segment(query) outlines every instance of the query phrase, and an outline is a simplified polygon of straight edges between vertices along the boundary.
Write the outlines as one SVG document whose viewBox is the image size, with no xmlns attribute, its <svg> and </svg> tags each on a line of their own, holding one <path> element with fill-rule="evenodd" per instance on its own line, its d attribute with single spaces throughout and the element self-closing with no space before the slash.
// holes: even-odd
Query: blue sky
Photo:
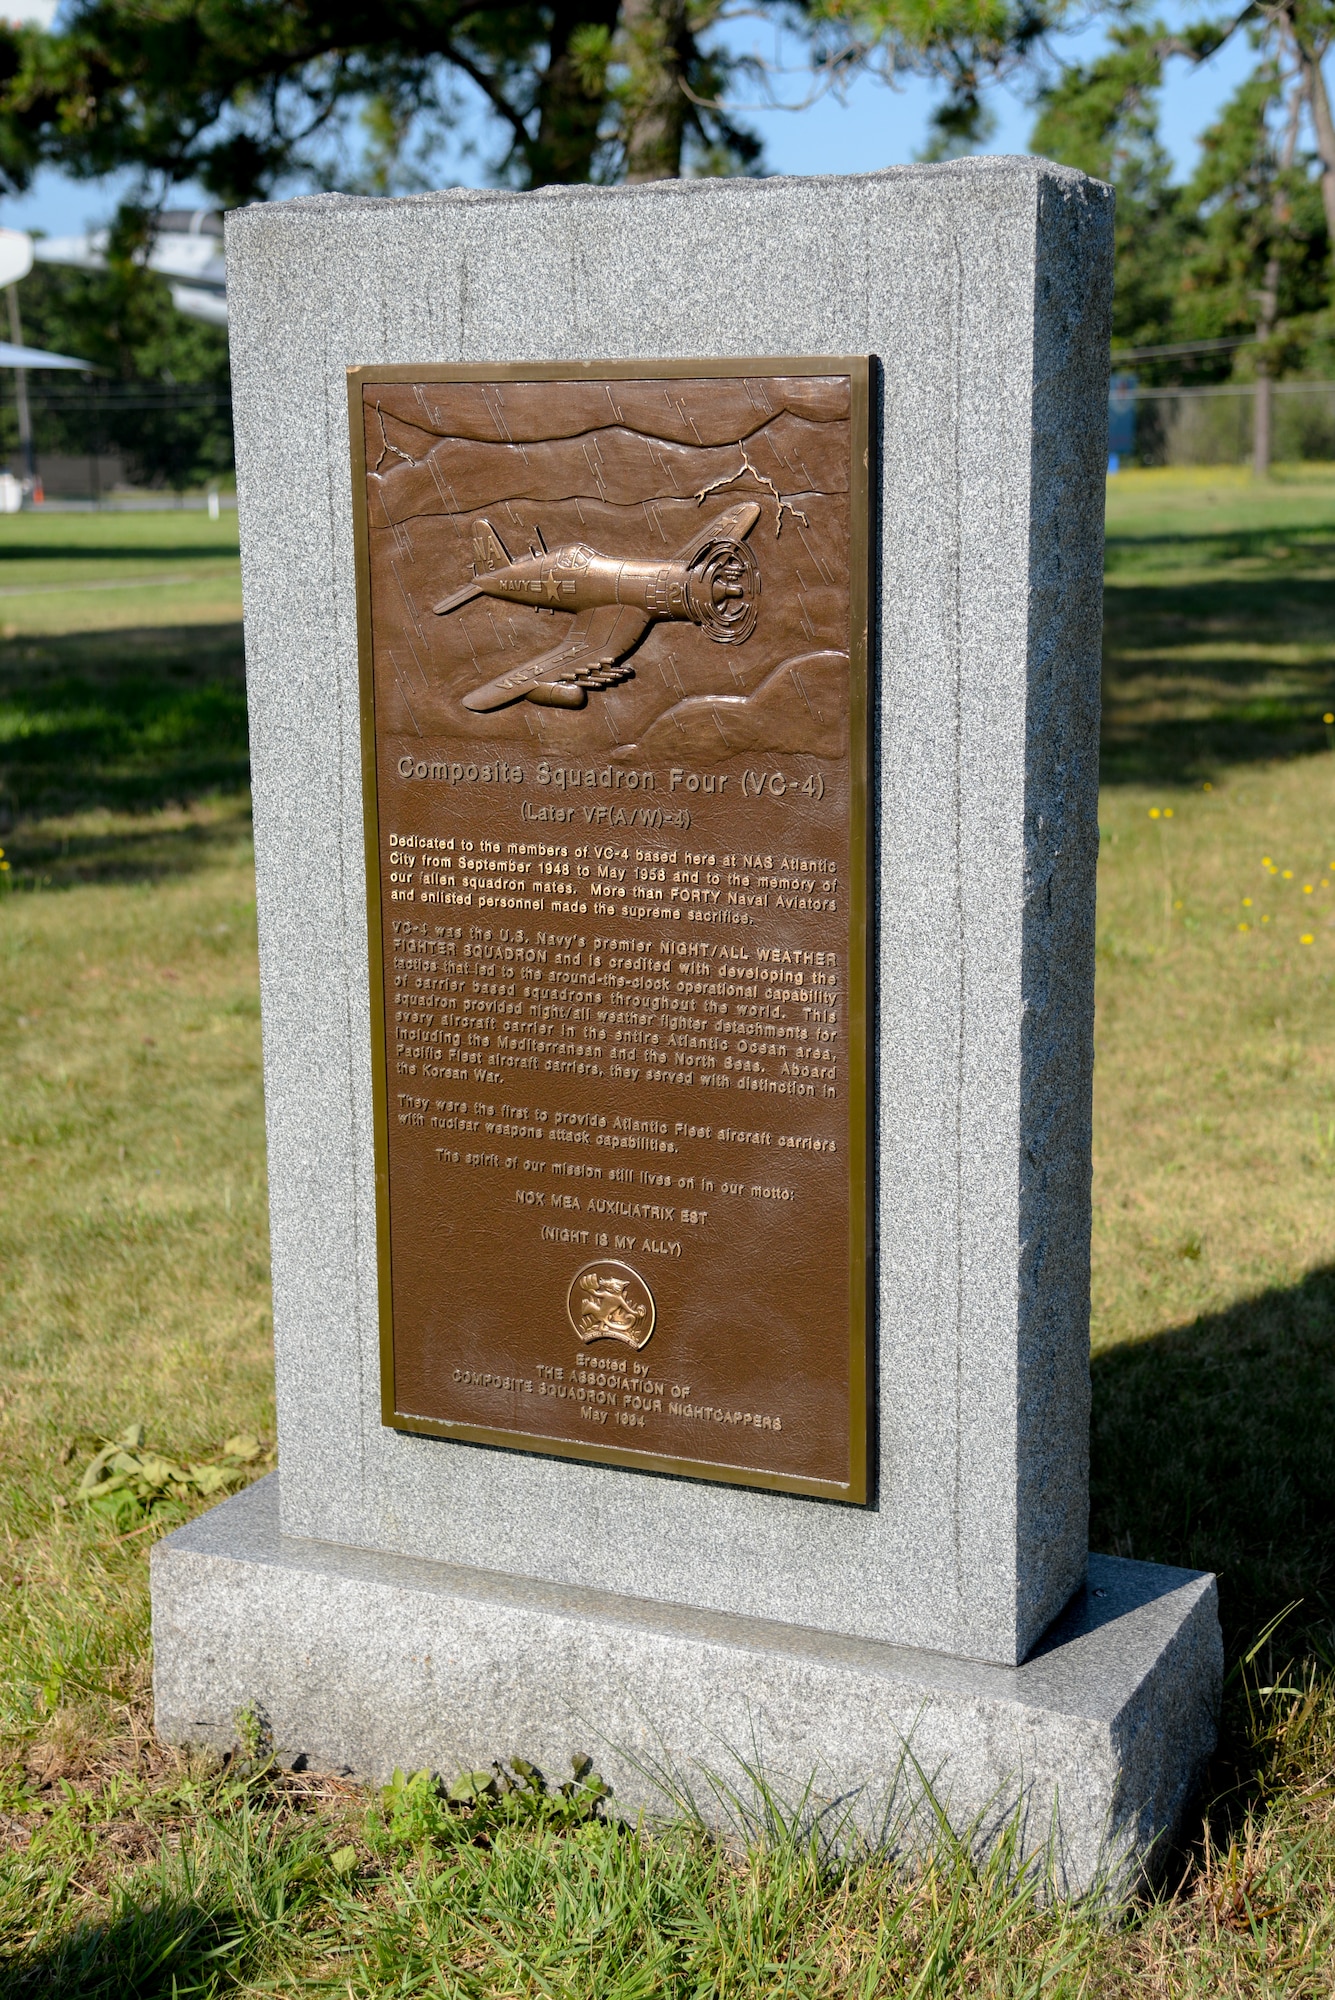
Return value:
<svg viewBox="0 0 1335 2000">
<path fill-rule="evenodd" d="M 874 79 L 863 78 L 843 103 L 831 95 L 803 112 L 749 111 L 744 119 L 765 138 L 766 165 L 774 171 L 800 174 L 869 171 L 914 160 L 928 142 L 930 113 L 938 95 L 927 83 L 913 79 L 902 89 L 890 89 Z M 1161 135 L 1182 176 L 1190 172 L 1197 154 L 1196 140 L 1257 60 L 1243 37 L 1238 37 L 1212 61 L 1189 72 L 1182 63 L 1172 66 L 1162 100 Z M 985 149 L 995 153 L 1025 153 L 1036 113 L 1020 88 L 994 88 L 987 100 L 998 124 Z M 1102 29 L 1062 38 L 1056 45 L 1064 61 L 1088 60 L 1103 43 Z M 734 46 L 769 55 L 771 40 L 748 24 L 746 33 L 734 31 Z M 1208 11 L 1204 6 L 1172 5 L 1163 11 L 1195 17 Z"/>
<path fill-rule="evenodd" d="M 765 140 L 765 165 L 772 171 L 799 174 L 867 171 L 912 160 L 925 146 L 934 94 L 929 86 L 915 79 L 899 90 L 865 77 L 853 86 L 844 102 L 831 95 L 802 111 L 746 108 L 744 118 Z M 1180 174 L 1188 173 L 1195 159 L 1197 138 L 1257 59 L 1240 36 L 1211 62 L 1191 71 L 1179 63 L 1170 74 L 1162 104 L 1162 134 Z M 77 182 L 48 171 L 25 197 L 0 200 L 0 224 L 57 234 L 75 233 L 109 218 L 127 181 Z M 1025 152 L 1034 114 L 1019 92 L 997 88 L 988 99 L 998 124 L 986 150 L 993 152 Z M 449 162 L 441 181 L 481 184 L 486 177 L 477 159 L 462 157 Z M 735 46 L 770 48 L 763 31 L 741 21 L 731 31 Z M 1094 31 L 1063 43 L 1063 54 L 1088 53 L 1102 37 Z M 204 199 L 197 190 L 185 188 L 173 195 L 173 205 L 189 206 Z M 34 12 L 43 0 L 28 0 Z"/>
</svg>

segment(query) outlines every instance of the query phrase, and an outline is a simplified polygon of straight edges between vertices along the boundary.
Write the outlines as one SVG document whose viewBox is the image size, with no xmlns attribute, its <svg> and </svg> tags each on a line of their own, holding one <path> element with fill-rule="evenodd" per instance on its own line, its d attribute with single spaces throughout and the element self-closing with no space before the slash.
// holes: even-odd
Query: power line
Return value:
<svg viewBox="0 0 1335 2000">
<path fill-rule="evenodd" d="M 1138 347 L 1117 351 L 1111 357 L 1114 364 L 1127 361 L 1211 353 L 1235 350 L 1245 345 L 1258 344 L 1256 336 L 1221 338 L 1202 341 Z"/>
</svg>

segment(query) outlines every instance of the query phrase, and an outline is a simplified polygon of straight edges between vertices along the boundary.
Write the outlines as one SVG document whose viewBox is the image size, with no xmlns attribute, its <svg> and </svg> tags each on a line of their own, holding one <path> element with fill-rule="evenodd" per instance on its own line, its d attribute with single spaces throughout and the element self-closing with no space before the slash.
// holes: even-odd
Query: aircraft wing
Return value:
<svg viewBox="0 0 1335 2000">
<path fill-rule="evenodd" d="M 761 506 L 753 500 L 737 503 L 714 518 L 704 527 L 698 530 L 677 553 L 675 560 L 689 564 L 707 543 L 719 539 L 744 540 L 760 518 Z"/>
<path fill-rule="evenodd" d="M 483 585 L 480 581 L 475 580 L 466 584 L 431 608 L 436 615 L 445 615 L 482 594 Z"/>
<path fill-rule="evenodd" d="M 575 686 L 575 677 L 612 668 L 639 643 L 651 622 L 647 614 L 635 607 L 612 605 L 593 608 L 578 615 L 562 644 L 518 666 L 463 697 L 463 706 L 473 712 L 490 712 L 537 692 L 534 698 L 544 705 L 583 706 L 586 697 L 582 686 Z M 568 695 L 564 687 L 553 699 L 553 684 L 571 682 Z"/>
</svg>

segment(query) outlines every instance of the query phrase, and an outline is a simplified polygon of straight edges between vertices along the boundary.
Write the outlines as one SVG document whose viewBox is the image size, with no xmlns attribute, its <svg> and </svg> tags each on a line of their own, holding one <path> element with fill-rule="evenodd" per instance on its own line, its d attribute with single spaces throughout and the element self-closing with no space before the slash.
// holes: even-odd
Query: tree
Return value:
<svg viewBox="0 0 1335 2000">
<path fill-rule="evenodd" d="M 752 166 L 760 156 L 760 143 L 724 113 L 721 102 L 732 67 L 702 49 L 701 38 L 722 13 L 722 0 L 708 6 L 686 4 L 686 0 L 622 0 L 616 37 L 609 37 L 608 95 L 619 130 L 619 163 L 624 180 L 636 182 L 678 177 L 688 159 L 707 171 L 725 172 Z"/>
<path fill-rule="evenodd" d="M 803 28 L 810 40 L 812 73 L 820 84 L 837 89 L 856 72 L 871 72 L 892 85 L 902 76 L 926 77 L 943 92 L 931 120 L 933 134 L 925 157 L 939 160 L 973 148 L 988 135 L 993 124 L 982 97 L 986 85 L 1016 74 L 1040 55 L 1046 37 L 1072 13 L 1072 0 L 812 0 L 800 10 Z"/>
<path fill-rule="evenodd" d="M 759 159 L 759 143 L 727 106 L 730 89 L 740 75 L 768 88 L 768 64 L 728 53 L 718 31 L 730 17 L 725 0 L 565 0 L 565 4 L 480 8 L 448 0 L 157 0 L 69 0 L 56 31 L 0 26 L 0 187 L 19 188 L 46 162 L 90 179 L 128 166 L 140 170 L 143 197 L 160 199 L 175 184 L 194 180 L 226 207 L 301 185 L 381 192 L 431 183 L 443 139 L 458 135 L 480 94 L 500 139 L 487 167 L 494 179 L 517 186 L 750 170 Z M 982 87 L 1028 60 L 1045 32 L 1062 18 L 1071 0 L 755 0 L 745 11 L 786 27 L 804 54 L 811 93 L 838 87 L 858 68 L 931 76 L 945 88 L 939 133 L 943 149 L 972 142 L 983 128 Z"/>
<path fill-rule="evenodd" d="M 717 166 L 747 166 L 760 149 L 720 108 L 730 64 L 700 43 L 723 3 L 617 5 L 617 0 L 489 9 L 436 0 L 287 0 L 280 6 L 244 0 L 74 0 L 56 32 L 0 28 L 0 179 L 18 188 L 45 162 L 90 179 L 124 167 L 138 168 L 147 191 L 195 180 L 225 207 L 267 197 L 287 185 L 382 190 L 429 181 L 430 156 L 467 115 L 466 85 L 481 96 L 502 139 L 491 165 L 495 178 L 520 187 L 679 172 L 693 150 Z"/>
<path fill-rule="evenodd" d="M 447 0 L 154 0 L 67 0 L 55 32 L 0 23 L 0 190 L 21 191 L 46 163 L 90 180 L 129 167 L 139 182 L 116 222 L 110 271 L 103 276 L 39 273 L 24 286 L 29 332 L 53 346 L 87 355 L 123 382 L 154 382 L 173 392 L 153 400 L 125 389 L 42 391 L 43 445 L 71 443 L 93 404 L 101 443 L 130 451 L 140 474 L 179 482 L 218 470 L 225 376 L 223 337 L 189 329 L 172 340 L 167 289 L 141 267 L 155 214 L 181 182 L 200 184 L 220 206 L 234 206 L 304 186 L 383 194 L 439 183 L 442 145 L 474 121 L 478 95 L 499 138 L 487 164 L 491 178 L 514 187 L 753 170 L 761 145 L 729 109 L 729 90 L 741 76 L 768 90 L 771 68 L 757 57 L 730 54 L 720 37 L 729 0 L 566 0 L 566 4 L 481 8 Z M 931 74 L 946 86 L 939 136 L 942 151 L 971 143 L 982 129 L 981 82 L 1019 61 L 1065 0 L 755 0 L 748 12 L 784 25 L 803 51 L 809 96 L 836 87 L 858 67 Z"/>
<path fill-rule="evenodd" d="M 1171 344 L 1177 304 L 1177 276 L 1189 232 L 1188 217 L 1172 181 L 1170 160 L 1158 137 L 1158 100 L 1163 68 L 1162 31 L 1155 25 L 1123 22 L 1113 28 L 1108 49 L 1090 65 L 1070 67 L 1039 96 L 1039 116 L 1031 138 L 1031 148 L 1113 184 L 1117 194 L 1115 234 L 1116 274 L 1113 332 L 1114 346 L 1136 347 Z"/>
<path fill-rule="evenodd" d="M 1186 187 L 1176 188 L 1158 133 L 1158 100 L 1165 61 L 1184 45 L 1158 22 L 1117 25 L 1108 50 L 1088 66 L 1068 69 L 1043 95 L 1032 148 L 1111 181 L 1118 193 L 1114 345 L 1131 347 L 1259 339 L 1272 344 L 1280 319 L 1291 323 L 1322 308 L 1327 242 L 1317 185 L 1297 152 L 1300 113 L 1306 102 L 1306 77 L 1277 26 L 1261 26 L 1271 48 L 1262 47 L 1257 67 L 1202 137 L 1199 165 Z M 1150 373 L 1180 374 L 1182 358 L 1164 355 Z M 1216 374 L 1232 365 L 1228 354 L 1205 360 Z"/>
<path fill-rule="evenodd" d="M 101 372 L 95 377 L 36 375 L 29 380 L 38 446 L 43 453 L 110 454 L 123 458 L 135 483 L 184 488 L 229 471 L 232 461 L 230 386 L 225 330 L 183 317 L 174 307 L 167 282 L 135 260 L 136 238 L 132 229 L 114 234 L 108 270 L 91 272 L 37 264 L 22 285 L 23 332 L 34 345 L 88 359 Z M 12 406 L 0 413 L 0 440 L 13 455 Z"/>
<path fill-rule="evenodd" d="M 1321 169 L 1321 189 L 1329 239 L 1335 245 L 1335 126 L 1322 64 L 1335 36 L 1335 9 L 1325 0 L 1285 0 L 1284 4 L 1265 11 L 1265 16 L 1291 45 L 1297 58 L 1304 96 L 1311 111 Z"/>
<path fill-rule="evenodd" d="M 1245 31 L 1261 53 L 1262 62 L 1292 68 L 1312 126 L 1327 235 L 1335 243 L 1335 124 L 1322 63 L 1335 41 L 1335 0 L 1247 0 L 1222 16 L 1208 14 L 1180 32 L 1170 31 L 1161 21 L 1148 24 L 1136 19 L 1136 0 L 1107 0 L 1107 9 L 1118 17 L 1112 31 L 1113 52 L 1090 65 L 1065 68 L 1058 86 L 1044 94 L 1045 113 L 1034 141 L 1037 151 L 1055 147 L 1057 157 L 1068 158 L 1071 136 L 1086 147 L 1102 117 L 1107 136 L 1124 129 L 1134 98 L 1118 92 L 1124 82 L 1140 105 L 1151 101 L 1162 82 L 1164 65 L 1175 56 L 1196 64 L 1213 56 L 1229 41 Z M 1047 109 L 1054 104 L 1064 108 L 1066 117 L 1048 118 Z"/>
<path fill-rule="evenodd" d="M 1293 325 L 1322 310 L 1327 295 L 1326 238 L 1319 186 L 1295 159 L 1300 92 L 1273 61 L 1263 61 L 1237 91 L 1201 138 L 1200 160 L 1181 197 L 1192 227 L 1178 282 L 1176 329 L 1181 339 L 1273 336 L 1281 318 Z"/>
<path fill-rule="evenodd" d="M 1045 94 L 1033 146 L 1112 180 L 1119 191 L 1113 345 L 1141 351 L 1137 370 L 1159 384 L 1232 378 L 1253 383 L 1254 461 L 1259 474 L 1270 468 L 1272 384 L 1283 373 L 1311 366 L 1330 320 L 1330 236 L 1323 205 L 1333 185 L 1321 159 L 1299 149 L 1304 118 L 1313 112 L 1313 62 L 1294 41 L 1294 9 L 1250 10 L 1257 65 L 1201 139 L 1198 166 L 1185 187 L 1174 187 L 1157 133 L 1158 96 L 1167 60 L 1210 52 L 1237 23 L 1199 25 L 1183 37 L 1156 21 L 1123 21 L 1114 29 L 1110 48 L 1092 64 L 1068 70 Z M 1310 15 L 1298 26 L 1312 34 Z"/>
<path fill-rule="evenodd" d="M 1237 338 L 1248 345 L 1237 348 L 1233 374 L 1254 379 L 1254 461 L 1259 475 L 1268 472 L 1271 454 L 1271 386 L 1275 378 L 1303 362 L 1304 350 L 1329 300 L 1328 239 L 1319 182 L 1297 157 L 1297 139 L 1308 85 L 1302 64 L 1286 75 L 1277 59 L 1263 61 L 1202 136 L 1200 161 L 1183 197 L 1194 218 L 1194 238 L 1181 271 L 1178 326 L 1183 338 Z"/>
</svg>

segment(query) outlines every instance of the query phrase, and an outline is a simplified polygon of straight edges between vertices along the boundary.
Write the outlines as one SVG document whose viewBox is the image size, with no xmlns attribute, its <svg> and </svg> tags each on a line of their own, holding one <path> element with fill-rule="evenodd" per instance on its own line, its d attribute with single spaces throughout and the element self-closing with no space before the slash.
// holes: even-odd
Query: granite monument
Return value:
<svg viewBox="0 0 1335 2000">
<path fill-rule="evenodd" d="M 1163 1848 L 1211 1749 L 1222 1658 L 1212 1578 L 1088 1553 L 1090 1120 L 1098 697 L 1113 195 L 1081 175 L 1030 159 L 979 159 L 859 177 L 290 201 L 229 218 L 229 286 L 254 777 L 280 1470 L 157 1545 L 152 1573 L 157 1728 L 168 1741 L 231 1742 L 239 1708 L 261 1709 L 284 1750 L 378 1778 L 397 1765 L 452 1773 L 516 1751 L 552 1769 L 591 1749 L 625 1810 L 655 1803 L 648 1770 L 758 1756 L 780 1789 L 809 1781 L 873 1833 L 911 1772 L 980 1837 L 1015 1810 L 1065 1887 L 1127 1877 Z"/>
</svg>

